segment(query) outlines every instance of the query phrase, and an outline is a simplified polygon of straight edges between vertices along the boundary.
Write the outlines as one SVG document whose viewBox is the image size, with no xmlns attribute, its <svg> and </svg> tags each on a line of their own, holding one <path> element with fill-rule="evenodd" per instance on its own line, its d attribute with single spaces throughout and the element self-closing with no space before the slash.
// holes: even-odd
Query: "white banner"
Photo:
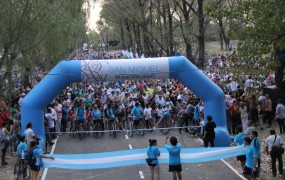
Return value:
<svg viewBox="0 0 285 180">
<path fill-rule="evenodd" d="M 168 58 L 150 58 L 146 59 L 135 59 L 129 60 L 131 59 L 109 60 L 81 60 L 81 70 L 82 82 L 93 81 L 102 81 L 100 82 L 109 81 L 135 80 L 156 79 L 163 79 L 169 77 L 169 63 Z"/>
</svg>

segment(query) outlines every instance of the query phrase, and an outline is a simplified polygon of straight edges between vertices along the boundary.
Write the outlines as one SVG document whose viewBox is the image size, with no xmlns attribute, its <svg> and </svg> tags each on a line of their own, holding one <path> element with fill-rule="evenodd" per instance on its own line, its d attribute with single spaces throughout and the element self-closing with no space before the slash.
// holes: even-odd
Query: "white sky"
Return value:
<svg viewBox="0 0 285 180">
<path fill-rule="evenodd" d="M 96 23 L 99 19 L 100 17 L 100 13 L 102 9 L 101 4 L 102 6 L 102 4 L 101 0 L 97 0 L 96 2 L 92 2 L 91 4 L 90 11 L 90 18 L 87 20 L 87 24 L 91 31 L 97 31 L 96 24 Z"/>
</svg>

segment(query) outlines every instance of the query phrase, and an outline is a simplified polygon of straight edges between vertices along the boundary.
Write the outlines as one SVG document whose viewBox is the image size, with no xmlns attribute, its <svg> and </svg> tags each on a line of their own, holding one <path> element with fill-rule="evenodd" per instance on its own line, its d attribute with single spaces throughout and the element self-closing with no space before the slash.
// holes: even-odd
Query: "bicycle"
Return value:
<svg viewBox="0 0 285 180">
<path fill-rule="evenodd" d="M 26 159 L 19 158 L 17 162 L 15 163 L 14 170 L 14 179 L 18 180 L 22 180 L 26 179 L 29 180 L 31 176 L 31 170 Z"/>
<path fill-rule="evenodd" d="M 136 131 L 138 135 L 139 134 L 142 136 L 144 136 L 145 131 L 145 127 L 144 123 L 142 119 L 138 120 L 134 120 L 137 118 L 134 116 L 129 116 L 129 126 L 128 130 L 130 137 L 132 137 L 134 132 Z M 135 125 L 135 122 L 139 124 Z"/>
<path fill-rule="evenodd" d="M 73 139 L 75 137 L 76 129 L 75 122 L 76 121 L 72 120 L 70 122 L 70 128 L 69 133 L 70 131 L 69 135 L 72 135 Z"/>
<path fill-rule="evenodd" d="M 101 120 L 97 120 L 93 121 L 94 123 L 93 128 L 93 132 L 94 130 L 93 135 L 97 138 L 99 138 L 101 136 L 101 132 L 100 131 L 102 130 L 102 126 L 101 122 L 102 124 Z"/>
<path fill-rule="evenodd" d="M 162 134 L 164 135 L 168 134 L 170 130 L 170 127 L 168 119 L 169 118 L 163 117 L 163 121 L 160 123 L 162 123 L 161 126 L 162 129 L 161 130 Z"/>
<path fill-rule="evenodd" d="M 84 133 L 83 132 L 85 128 L 83 128 L 85 122 L 82 120 L 77 120 L 76 127 L 77 125 L 76 129 L 78 133 L 80 140 L 82 140 L 84 136 Z"/>
</svg>

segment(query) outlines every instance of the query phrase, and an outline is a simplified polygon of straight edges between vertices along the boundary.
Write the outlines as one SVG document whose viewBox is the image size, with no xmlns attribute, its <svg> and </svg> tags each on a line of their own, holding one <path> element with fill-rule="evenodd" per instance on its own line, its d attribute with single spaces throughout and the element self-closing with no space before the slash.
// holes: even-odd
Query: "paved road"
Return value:
<svg viewBox="0 0 285 180">
<path fill-rule="evenodd" d="M 56 154 L 75 154 L 103 152 L 129 149 L 129 144 L 134 148 L 144 148 L 148 146 L 148 139 L 155 138 L 158 140 L 158 146 L 163 148 L 165 136 L 159 131 L 151 132 L 147 132 L 144 137 L 134 134 L 133 138 L 126 139 L 123 132 L 119 133 L 117 138 L 115 140 L 107 134 L 99 138 L 91 136 L 80 141 L 79 138 L 73 138 L 67 135 L 64 135 L 59 138 L 54 152 Z M 92 170 L 79 170 L 57 169 L 55 168 L 49 169 L 45 180 L 69 180 L 82 179 L 119 180 L 136 180 L 143 179 L 140 175 L 140 171 L 142 172 L 144 179 L 150 179 L 149 169 L 147 165 L 135 165 L 126 167 Z M 228 167 L 221 161 L 212 161 L 212 162 L 192 164 L 183 164 L 183 171 L 182 173 L 183 179 L 198 180 L 202 179 L 217 180 L 238 180 L 242 179 L 238 176 Z M 168 134 L 178 136 L 183 147 L 201 147 L 199 140 L 188 134 L 179 134 L 178 131 L 172 131 Z M 168 171 L 168 164 L 160 164 L 161 180 L 169 180 L 173 178 Z"/>
</svg>

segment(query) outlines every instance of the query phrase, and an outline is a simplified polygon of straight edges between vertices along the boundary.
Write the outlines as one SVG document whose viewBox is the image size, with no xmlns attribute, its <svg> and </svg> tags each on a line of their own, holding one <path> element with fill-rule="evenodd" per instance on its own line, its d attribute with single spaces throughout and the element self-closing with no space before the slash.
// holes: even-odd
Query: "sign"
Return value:
<svg viewBox="0 0 285 180">
<path fill-rule="evenodd" d="M 134 80 L 157 79 L 163 79 L 169 77 L 169 63 L 168 58 L 151 58 L 147 59 L 136 59 L 130 60 L 126 59 L 118 60 L 81 60 L 81 72 L 82 82 L 86 82 L 99 81 L 103 82 L 106 81 L 111 81 Z"/>
</svg>

